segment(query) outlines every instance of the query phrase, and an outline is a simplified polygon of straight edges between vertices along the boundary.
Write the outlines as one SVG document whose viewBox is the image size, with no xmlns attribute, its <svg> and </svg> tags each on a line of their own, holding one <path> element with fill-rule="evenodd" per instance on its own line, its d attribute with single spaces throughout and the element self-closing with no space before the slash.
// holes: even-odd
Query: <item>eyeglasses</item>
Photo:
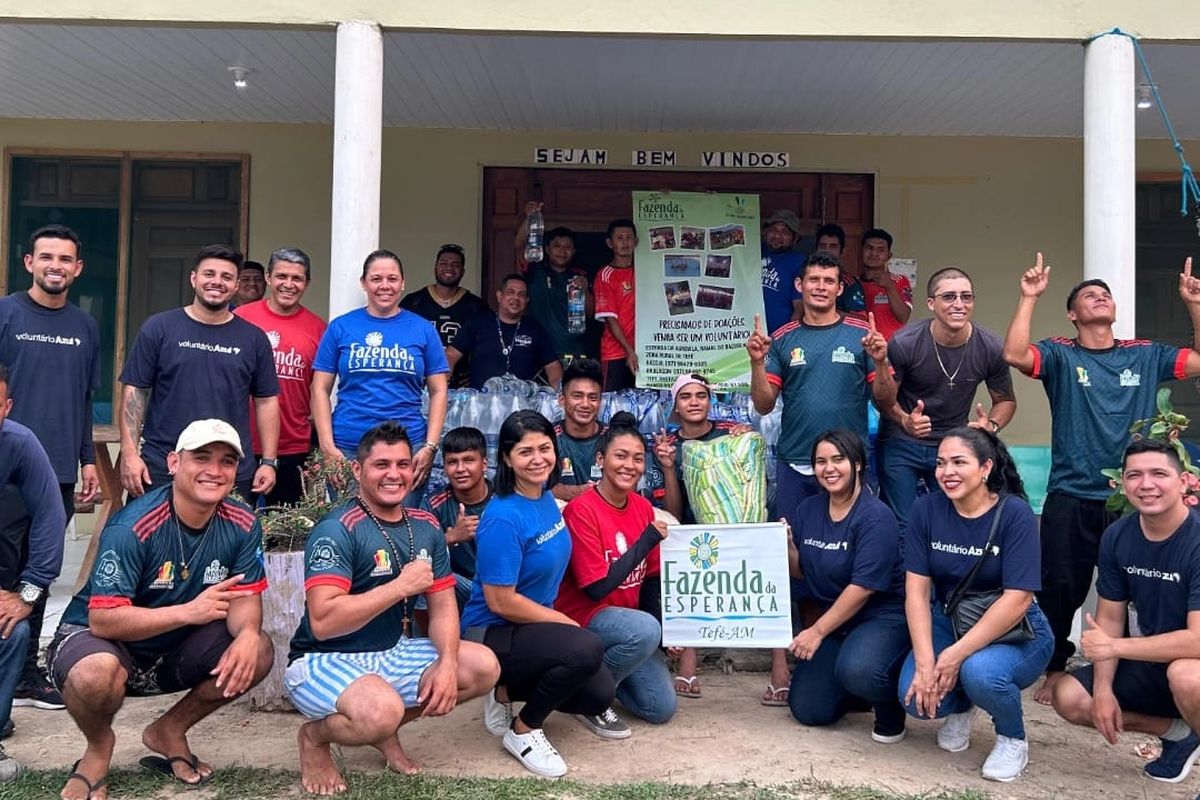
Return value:
<svg viewBox="0 0 1200 800">
<path fill-rule="evenodd" d="M 964 304 L 970 304 L 974 302 L 975 296 L 973 292 L 969 291 L 961 292 L 945 292 L 935 295 L 935 297 L 945 303 L 951 304 L 960 299 Z"/>
</svg>

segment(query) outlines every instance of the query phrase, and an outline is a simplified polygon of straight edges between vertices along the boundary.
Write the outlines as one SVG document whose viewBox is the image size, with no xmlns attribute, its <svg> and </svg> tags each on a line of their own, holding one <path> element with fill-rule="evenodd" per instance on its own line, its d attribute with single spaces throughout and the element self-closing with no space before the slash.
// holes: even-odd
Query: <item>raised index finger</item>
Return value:
<svg viewBox="0 0 1200 800">
<path fill-rule="evenodd" d="M 1044 262 L 1043 253 L 1039 251 L 1036 255 L 1035 266 L 1036 271 L 1040 273 L 1044 270 L 1043 264 Z"/>
<path fill-rule="evenodd" d="M 761 318 L 759 314 L 754 314 L 754 333 L 758 334 L 762 334 L 763 332 L 761 321 Z"/>
<path fill-rule="evenodd" d="M 868 312 L 868 328 L 870 333 L 875 333 L 877 329 L 876 327 L 875 316 L 873 312 Z"/>
<path fill-rule="evenodd" d="M 1183 273 L 1186 278 L 1192 278 L 1192 266 L 1193 260 L 1190 256 L 1185 259 L 1184 269 Z"/>
</svg>

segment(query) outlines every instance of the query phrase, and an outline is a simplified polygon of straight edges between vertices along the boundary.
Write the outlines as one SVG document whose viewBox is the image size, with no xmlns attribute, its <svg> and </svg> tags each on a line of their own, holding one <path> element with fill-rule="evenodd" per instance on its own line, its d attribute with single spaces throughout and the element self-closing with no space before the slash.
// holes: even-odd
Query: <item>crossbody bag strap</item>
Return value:
<svg viewBox="0 0 1200 800">
<path fill-rule="evenodd" d="M 1007 494 L 1000 499 L 996 509 L 996 513 L 990 528 L 988 537 L 983 549 L 983 553 L 968 573 L 958 584 L 945 604 L 946 613 L 951 614 L 964 595 L 966 594 L 986 559 L 987 559 L 995 538 L 1001 518 L 1004 506 L 1008 499 Z"/>
</svg>

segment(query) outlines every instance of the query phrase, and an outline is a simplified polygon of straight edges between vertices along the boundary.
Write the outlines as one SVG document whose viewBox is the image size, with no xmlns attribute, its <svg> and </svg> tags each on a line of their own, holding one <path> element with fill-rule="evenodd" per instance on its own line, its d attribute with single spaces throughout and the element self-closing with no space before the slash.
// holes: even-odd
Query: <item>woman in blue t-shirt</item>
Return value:
<svg viewBox="0 0 1200 800">
<path fill-rule="evenodd" d="M 953 753 L 968 749 L 975 705 L 991 714 L 997 734 L 995 744 L 982 769 L 983 778 L 1006 782 L 1016 779 L 1029 761 L 1020 692 L 1033 683 L 1047 666 L 1053 647 L 1053 634 L 1033 595 L 1041 589 L 1041 560 L 1037 525 L 1012 458 L 994 434 L 964 426 L 948 433 L 937 450 L 936 477 L 944 494 L 930 493 L 918 499 L 911 510 L 905 541 L 906 612 L 913 648 L 902 669 L 899 692 L 909 714 L 921 718 L 947 718 L 937 734 L 938 747 Z M 971 593 L 996 592 L 998 597 L 976 623 L 958 638 L 944 608 L 963 580 L 982 557 L 980 568 L 968 588 Z M 1028 634 L 1014 644 L 995 641 L 1023 623 Z M 984 551 L 994 524 L 993 546 Z"/>
<path fill-rule="evenodd" d="M 428 320 L 399 306 L 404 289 L 404 273 L 399 257 L 387 250 L 376 250 L 365 259 L 360 283 L 367 297 L 367 305 L 332 319 L 322 338 L 313 365 L 311 413 L 322 453 L 330 459 L 351 458 L 364 432 L 389 418 L 402 424 L 412 439 L 414 450 L 414 489 L 406 504 L 419 505 L 440 439 L 447 410 L 449 366 L 437 331 Z M 427 418 L 422 412 L 422 393 L 426 388 L 430 394 Z M 332 408 L 331 395 L 336 380 L 338 395 L 337 409 Z"/>
<path fill-rule="evenodd" d="M 900 668 L 911 647 L 903 609 L 900 540 L 895 517 L 887 506 L 862 487 L 867 450 L 859 435 L 839 428 L 820 435 L 813 446 L 811 461 L 821 493 L 802 499 L 790 516 L 789 562 L 794 577 L 804 577 L 809 595 L 823 613 L 794 638 L 789 648 L 797 660 L 790 682 L 789 703 L 793 716 L 804 725 L 829 726 L 844 716 L 854 697 L 871 704 L 875 715 L 872 738 L 879 743 L 896 743 L 905 737 L 905 711 L 896 698 Z"/>
<path fill-rule="evenodd" d="M 544 720 L 555 710 L 590 717 L 602 717 L 614 699 L 615 681 L 603 662 L 604 646 L 599 638 L 553 606 L 570 559 L 571 540 L 555 500 L 547 488 L 557 481 L 560 469 L 553 425 L 536 411 L 516 411 L 505 420 L 499 432 L 495 494 L 482 515 L 476 534 L 477 568 L 471 596 L 461 618 L 465 638 L 483 643 L 494 651 L 502 668 L 497 686 L 485 699 L 484 724 L 491 733 L 503 736 L 504 747 L 530 771 L 548 778 L 566 774 L 566 764 L 542 732 Z M 524 701 L 523 709 L 514 717 L 511 702 Z"/>
</svg>

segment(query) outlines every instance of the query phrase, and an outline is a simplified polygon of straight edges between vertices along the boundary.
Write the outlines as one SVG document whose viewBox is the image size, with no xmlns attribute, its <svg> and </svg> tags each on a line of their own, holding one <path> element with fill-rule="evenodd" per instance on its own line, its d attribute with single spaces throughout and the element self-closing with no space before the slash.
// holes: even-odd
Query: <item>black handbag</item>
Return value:
<svg viewBox="0 0 1200 800">
<path fill-rule="evenodd" d="M 951 623 L 956 639 L 960 639 L 975 626 L 988 610 L 1004 594 L 1002 589 L 977 592 L 969 592 L 970 587 L 984 562 L 990 555 L 1007 496 L 1000 499 L 982 555 L 969 572 L 958 584 L 945 604 L 944 610 Z M 993 640 L 992 644 L 1020 644 L 1035 638 L 1035 634 L 1027 617 L 1023 614 L 1021 620 L 1010 630 Z"/>
</svg>

